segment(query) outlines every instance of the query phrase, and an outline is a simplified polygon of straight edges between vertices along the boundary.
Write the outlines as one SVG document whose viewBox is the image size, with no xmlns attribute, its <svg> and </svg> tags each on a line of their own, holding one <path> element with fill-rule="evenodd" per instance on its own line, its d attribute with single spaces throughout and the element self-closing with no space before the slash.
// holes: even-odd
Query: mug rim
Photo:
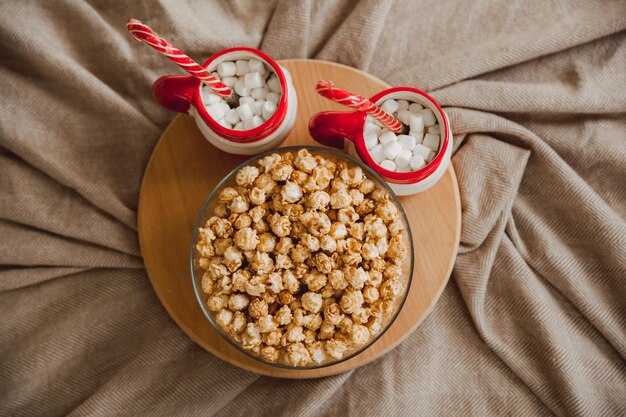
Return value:
<svg viewBox="0 0 626 417">
<path fill-rule="evenodd" d="M 430 102 L 437 110 L 440 115 L 443 122 L 443 130 L 444 134 L 441 146 L 437 154 L 433 160 L 424 167 L 414 171 L 402 172 L 390 171 L 380 166 L 371 156 L 366 147 L 362 128 L 357 132 L 354 144 L 358 154 L 361 159 L 381 176 L 389 180 L 395 184 L 413 184 L 421 181 L 427 178 L 435 172 L 445 158 L 445 154 L 449 145 L 450 137 L 450 132 L 449 123 L 443 110 L 433 97 L 423 91 L 413 87 L 405 86 L 388 88 L 380 92 L 370 98 L 372 102 L 376 103 L 383 98 L 397 92 L 408 92 L 420 95 Z M 363 129 L 365 124 L 366 114 L 363 112 Z"/>
<path fill-rule="evenodd" d="M 277 62 L 265 53 L 257 49 L 248 47 L 233 47 L 221 51 L 208 58 L 202 65 L 206 68 L 217 59 L 227 54 L 235 52 L 248 52 L 261 58 L 269 64 L 279 80 L 282 90 L 280 99 L 275 112 L 269 119 L 259 126 L 248 130 L 239 130 L 229 129 L 223 126 L 213 119 L 208 113 L 205 108 L 201 93 L 202 87 L 202 83 L 198 83 L 198 88 L 192 102 L 196 110 L 196 112 L 206 124 L 210 127 L 212 131 L 225 140 L 238 143 L 254 143 L 262 140 L 273 133 L 285 120 L 287 111 L 288 91 L 287 80 L 282 69 Z"/>
</svg>

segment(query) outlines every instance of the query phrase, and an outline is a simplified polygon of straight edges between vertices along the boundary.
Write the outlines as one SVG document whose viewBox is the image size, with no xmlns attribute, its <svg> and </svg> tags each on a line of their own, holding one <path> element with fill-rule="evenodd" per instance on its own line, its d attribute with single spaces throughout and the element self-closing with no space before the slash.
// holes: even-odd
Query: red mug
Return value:
<svg viewBox="0 0 626 417">
<path fill-rule="evenodd" d="M 379 107 L 386 99 L 405 100 L 418 103 L 433 112 L 440 127 L 440 145 L 437 153 L 433 160 L 424 167 L 414 171 L 406 172 L 390 171 L 380 166 L 371 156 L 366 146 L 363 133 L 368 114 L 362 111 L 343 112 L 331 111 L 317 113 L 309 120 L 309 131 L 312 137 L 321 144 L 345 150 L 351 155 L 359 158 L 381 176 L 398 195 L 409 195 L 424 191 L 433 186 L 443 175 L 449 165 L 452 149 L 452 135 L 447 117 L 440 105 L 428 94 L 418 89 L 410 87 L 395 87 L 380 92 L 369 99 Z"/>
<path fill-rule="evenodd" d="M 224 50 L 212 56 L 204 62 L 203 66 L 210 72 L 215 71 L 219 63 L 226 61 L 257 59 L 262 61 L 269 69 L 275 73 L 280 83 L 282 93 L 275 112 L 264 124 L 248 130 L 236 130 L 225 127 L 212 118 L 207 111 L 203 96 L 203 86 L 200 80 L 191 76 L 164 76 L 156 80 L 153 86 L 153 95 L 157 102 L 167 109 L 178 112 L 187 113 L 193 117 L 200 131 L 211 144 L 224 151 L 232 154 L 247 155 L 254 155 L 276 147 L 284 140 L 294 125 L 297 111 L 297 96 L 288 70 L 280 65 L 268 55 L 259 50 L 246 47 L 237 47 Z"/>
</svg>

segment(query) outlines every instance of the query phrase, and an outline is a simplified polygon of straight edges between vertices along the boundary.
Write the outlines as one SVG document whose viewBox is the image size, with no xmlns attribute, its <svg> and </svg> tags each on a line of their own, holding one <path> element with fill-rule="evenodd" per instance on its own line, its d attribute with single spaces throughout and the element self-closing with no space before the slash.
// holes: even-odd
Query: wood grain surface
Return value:
<svg viewBox="0 0 626 417">
<path fill-rule="evenodd" d="M 324 368 L 307 370 L 293 370 L 266 365 L 251 358 L 234 348 L 213 329 L 198 305 L 193 291 L 189 263 L 189 249 L 194 221 L 204 202 L 216 184 L 246 158 L 227 154 L 210 145 L 199 132 L 192 118 L 186 115 L 178 115 L 162 135 L 147 166 L 140 194 L 138 224 L 141 249 L 147 272 L 155 291 L 166 310 L 179 326 L 198 344 L 219 358 L 241 368 L 260 374 L 286 378 L 314 378 L 332 375 L 351 370 L 377 359 L 401 342 L 422 322 L 440 296 L 451 274 L 458 247 L 460 232 L 461 211 L 458 187 L 452 164 L 437 185 L 424 193 L 401 198 L 411 226 L 414 241 L 415 263 L 413 280 L 407 300 L 397 319 L 382 337 L 366 350 L 347 361 Z M 314 89 L 315 82 L 322 79 L 335 81 L 338 86 L 368 97 L 389 86 L 379 79 L 352 68 L 328 62 L 308 60 L 286 60 L 279 62 L 291 72 L 298 97 L 298 111 L 296 125 L 282 146 L 318 144 L 308 135 L 308 120 L 314 113 L 325 110 L 345 110 L 338 105 L 318 96 Z"/>
</svg>

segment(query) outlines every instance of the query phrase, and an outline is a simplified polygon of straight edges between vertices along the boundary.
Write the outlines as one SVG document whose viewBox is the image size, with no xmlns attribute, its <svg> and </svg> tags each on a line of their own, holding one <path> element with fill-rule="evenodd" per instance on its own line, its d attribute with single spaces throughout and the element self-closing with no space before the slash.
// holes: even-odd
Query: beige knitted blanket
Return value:
<svg viewBox="0 0 626 417">
<path fill-rule="evenodd" d="M 148 1 L 0 1 L 0 416 L 497 416 L 511 415 L 626 416 L 626 3 L 622 1 L 491 1 L 487 0 L 343 1 Z M 289 381 L 257 376 L 224 363 L 195 345 L 171 320 L 158 301 L 148 281 L 137 244 L 136 217 L 140 180 L 154 145 L 174 114 L 159 107 L 151 97 L 150 85 L 158 76 L 178 71 L 172 63 L 131 39 L 124 27 L 127 17 L 138 17 L 200 61 L 220 49 L 240 45 L 259 47 L 276 58 L 315 58 L 343 63 L 369 72 L 395 85 L 412 85 L 432 92 L 449 114 L 455 136 L 454 166 L 459 179 L 463 211 L 461 245 L 453 276 L 435 310 L 412 336 L 383 358 L 357 370 L 321 380 Z"/>
</svg>

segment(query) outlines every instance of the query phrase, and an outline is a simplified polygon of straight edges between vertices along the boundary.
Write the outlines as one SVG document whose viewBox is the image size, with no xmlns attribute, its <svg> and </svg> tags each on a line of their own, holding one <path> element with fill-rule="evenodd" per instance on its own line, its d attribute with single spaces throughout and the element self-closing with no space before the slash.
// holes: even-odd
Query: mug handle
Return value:
<svg viewBox="0 0 626 417">
<path fill-rule="evenodd" d="M 348 112 L 326 111 L 313 115 L 309 122 L 309 133 L 316 141 L 324 145 L 344 150 L 344 140 L 355 141 L 360 131 L 362 133 L 366 117 L 366 113 L 359 111 Z"/>
<path fill-rule="evenodd" d="M 153 98 L 162 106 L 172 111 L 183 113 L 187 113 L 193 102 L 193 100 L 198 91 L 200 80 L 192 76 L 163 76 L 156 80 L 152 88 Z"/>
</svg>

